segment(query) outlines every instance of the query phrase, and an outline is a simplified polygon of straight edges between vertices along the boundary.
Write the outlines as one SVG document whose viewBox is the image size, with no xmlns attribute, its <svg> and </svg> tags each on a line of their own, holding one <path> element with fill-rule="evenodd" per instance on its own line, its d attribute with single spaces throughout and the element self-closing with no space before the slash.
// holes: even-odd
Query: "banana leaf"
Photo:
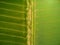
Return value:
<svg viewBox="0 0 60 45">
<path fill-rule="evenodd" d="M 27 7 L 27 0 L 0 0 L 0 45 L 27 45 L 27 33 L 28 35 L 27 30 L 27 19 L 26 21 L 27 15 L 27 9 L 26 11 Z"/>
<path fill-rule="evenodd" d="M 35 37 L 34 41 L 34 45 L 60 45 L 60 0 L 34 0 L 35 4 L 34 2 L 34 6 L 36 3 L 36 6 L 34 8 L 36 12 L 35 11 L 34 20 L 34 34 L 35 32 L 34 37 Z M 36 16 L 35 17 L 35 15 L 36 15 Z"/>
</svg>

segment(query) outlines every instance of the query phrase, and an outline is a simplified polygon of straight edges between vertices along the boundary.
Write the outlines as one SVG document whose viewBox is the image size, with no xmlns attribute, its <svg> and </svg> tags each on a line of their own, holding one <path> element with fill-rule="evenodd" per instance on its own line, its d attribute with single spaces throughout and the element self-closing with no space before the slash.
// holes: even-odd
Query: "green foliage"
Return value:
<svg viewBox="0 0 60 45">
<path fill-rule="evenodd" d="M 58 0 L 36 0 L 36 8 L 34 9 L 37 9 L 36 14 L 36 18 L 35 16 L 34 21 L 35 23 L 34 22 L 35 35 L 35 45 L 60 45 L 60 1 Z"/>
<path fill-rule="evenodd" d="M 27 4 L 26 0 L 0 0 L 0 45 L 27 45 L 27 23 L 26 25 L 27 21 L 26 23 L 27 12 L 26 10 L 27 6 L 26 2 Z"/>
</svg>

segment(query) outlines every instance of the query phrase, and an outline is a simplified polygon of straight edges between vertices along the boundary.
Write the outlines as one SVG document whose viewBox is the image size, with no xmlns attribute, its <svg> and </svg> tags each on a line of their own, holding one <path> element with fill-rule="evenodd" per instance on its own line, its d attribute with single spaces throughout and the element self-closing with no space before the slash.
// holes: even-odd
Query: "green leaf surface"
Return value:
<svg viewBox="0 0 60 45">
<path fill-rule="evenodd" d="M 36 5 L 36 9 L 34 6 L 34 8 L 36 11 L 35 15 L 36 13 L 36 17 L 34 17 L 34 20 L 35 24 L 34 22 L 35 35 L 35 43 L 33 44 L 38 45 L 60 45 L 60 0 L 35 0 Z"/>
<path fill-rule="evenodd" d="M 26 0 L 0 0 L 0 45 L 27 45 L 27 22 L 26 18 L 27 16 L 27 12 L 26 7 L 27 9 L 27 4 Z"/>
</svg>

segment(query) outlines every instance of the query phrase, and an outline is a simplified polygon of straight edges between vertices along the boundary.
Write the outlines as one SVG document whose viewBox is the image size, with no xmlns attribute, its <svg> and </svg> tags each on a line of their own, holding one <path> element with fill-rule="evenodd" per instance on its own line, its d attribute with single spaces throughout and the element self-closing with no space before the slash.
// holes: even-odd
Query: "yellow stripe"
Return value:
<svg viewBox="0 0 60 45">
<path fill-rule="evenodd" d="M 20 32 L 25 33 L 27 32 L 24 31 L 13 29 L 8 28 L 0 27 L 0 29 L 5 29 L 10 31 L 14 31 L 20 33 Z"/>
<path fill-rule="evenodd" d="M 0 40 L 0 42 L 7 43 L 9 43 L 20 44 L 24 45 L 24 43 L 17 42 L 5 40 Z"/>
<path fill-rule="evenodd" d="M 23 5 L 12 3 L 1 1 L 0 2 L 0 3 L 12 5 L 18 6 L 25 7 L 25 5 Z"/>
<path fill-rule="evenodd" d="M 20 20 L 25 20 L 25 18 L 21 18 L 12 16 L 4 15 L 5 14 L 0 14 L 0 16 L 9 17 L 7 18 L 12 18 Z"/>
<path fill-rule="evenodd" d="M 13 37 L 20 38 L 27 39 L 25 37 L 13 35 L 2 33 L 0 33 L 0 35 L 8 36 Z"/>
<path fill-rule="evenodd" d="M 9 11 L 13 12 L 22 13 L 26 13 L 24 11 L 20 11 L 8 9 L 4 8 L 0 8 L 0 9 Z"/>
<path fill-rule="evenodd" d="M 10 24 L 14 25 L 13 24 L 18 26 L 22 26 L 26 27 L 26 25 L 14 23 L 10 22 L 0 21 L 0 22 Z"/>
</svg>

